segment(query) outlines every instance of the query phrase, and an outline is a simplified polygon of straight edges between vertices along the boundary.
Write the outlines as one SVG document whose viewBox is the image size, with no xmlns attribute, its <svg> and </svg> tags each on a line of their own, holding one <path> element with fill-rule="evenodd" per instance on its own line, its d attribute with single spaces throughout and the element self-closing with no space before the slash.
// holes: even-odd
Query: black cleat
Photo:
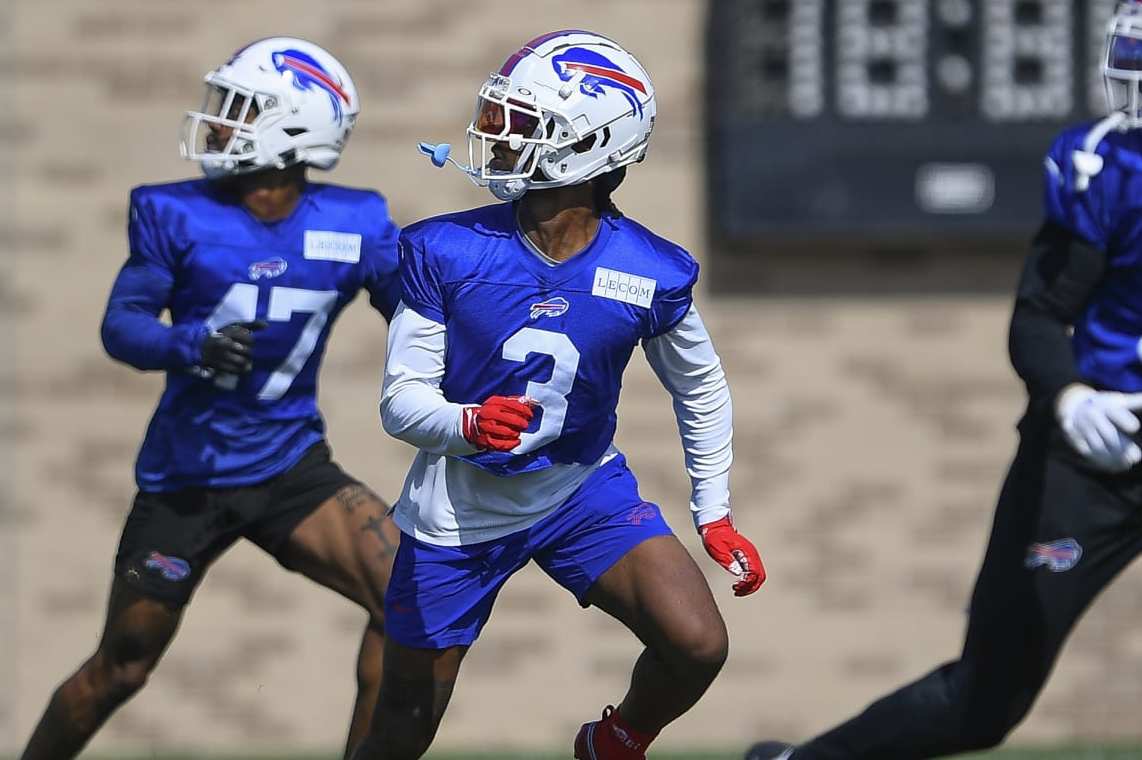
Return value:
<svg viewBox="0 0 1142 760">
<path fill-rule="evenodd" d="M 786 743 L 774 741 L 768 741 L 753 745 L 745 755 L 745 760 L 791 760 L 795 746 Z"/>
</svg>

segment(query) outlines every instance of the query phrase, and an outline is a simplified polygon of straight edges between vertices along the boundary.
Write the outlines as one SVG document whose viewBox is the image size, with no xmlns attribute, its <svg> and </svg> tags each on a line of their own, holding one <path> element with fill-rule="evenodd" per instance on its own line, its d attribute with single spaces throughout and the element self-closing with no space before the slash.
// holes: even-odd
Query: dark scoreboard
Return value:
<svg viewBox="0 0 1142 760">
<path fill-rule="evenodd" d="M 902 260 L 910 250 L 1012 246 L 1018 254 L 1040 220 L 1042 155 L 1055 134 L 1068 123 L 1105 114 L 1101 67 L 1106 24 L 1116 5 L 1114 0 L 711 0 L 708 20 L 706 117 L 709 229 L 716 261 L 758 257 L 856 254 L 892 250 Z"/>
</svg>

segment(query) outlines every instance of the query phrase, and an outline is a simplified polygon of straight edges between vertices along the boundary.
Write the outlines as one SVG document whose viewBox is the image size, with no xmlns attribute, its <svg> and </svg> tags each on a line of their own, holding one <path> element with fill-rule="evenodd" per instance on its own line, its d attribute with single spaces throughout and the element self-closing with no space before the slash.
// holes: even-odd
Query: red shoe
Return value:
<svg viewBox="0 0 1142 760">
<path fill-rule="evenodd" d="M 576 737 L 574 745 L 574 760 L 646 760 L 645 749 L 653 737 L 643 736 L 623 725 L 614 706 L 606 706 L 600 720 L 583 724 Z"/>
</svg>

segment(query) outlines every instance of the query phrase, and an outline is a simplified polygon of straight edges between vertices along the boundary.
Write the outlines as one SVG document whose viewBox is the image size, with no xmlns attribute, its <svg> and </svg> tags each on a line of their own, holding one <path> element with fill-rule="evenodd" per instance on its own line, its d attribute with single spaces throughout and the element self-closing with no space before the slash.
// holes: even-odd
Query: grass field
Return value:
<svg viewBox="0 0 1142 760">
<path fill-rule="evenodd" d="M 1002 750 L 962 757 L 974 760 L 1142 760 L 1142 745 L 1132 747 L 1122 746 L 1109 747 L 1079 746 L 1051 748 L 1027 748 Z M 88 760 L 335 760 L 334 756 L 320 755 L 204 755 L 196 753 L 144 755 L 124 758 L 94 757 Z M 424 760 L 569 760 L 567 754 L 549 753 L 480 753 L 430 752 Z M 665 752 L 652 754 L 653 760 L 741 760 L 743 752 L 700 752 L 686 753 Z"/>
</svg>

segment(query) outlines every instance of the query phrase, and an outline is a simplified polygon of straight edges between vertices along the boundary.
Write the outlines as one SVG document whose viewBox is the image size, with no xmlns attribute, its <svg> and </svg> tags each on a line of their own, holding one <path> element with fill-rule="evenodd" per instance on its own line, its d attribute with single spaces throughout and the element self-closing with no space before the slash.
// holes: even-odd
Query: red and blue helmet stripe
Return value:
<svg viewBox="0 0 1142 760">
<path fill-rule="evenodd" d="M 641 117 L 643 113 L 643 104 L 638 94 L 647 95 L 648 89 L 645 83 L 636 77 L 629 74 L 609 59 L 595 51 L 580 47 L 572 47 L 552 58 L 552 64 L 557 75 L 564 81 L 569 81 L 578 71 L 584 74 L 580 84 L 581 92 L 591 97 L 597 97 L 611 88 L 620 91 Z"/>
<path fill-rule="evenodd" d="M 339 123 L 343 120 L 342 102 L 346 105 L 350 104 L 351 100 L 342 83 L 338 81 L 313 57 L 299 50 L 288 49 L 272 53 L 272 60 L 275 67 L 279 72 L 292 72 L 294 86 L 301 90 L 307 90 L 315 86 L 325 91 L 329 96 L 336 117 Z"/>
</svg>

